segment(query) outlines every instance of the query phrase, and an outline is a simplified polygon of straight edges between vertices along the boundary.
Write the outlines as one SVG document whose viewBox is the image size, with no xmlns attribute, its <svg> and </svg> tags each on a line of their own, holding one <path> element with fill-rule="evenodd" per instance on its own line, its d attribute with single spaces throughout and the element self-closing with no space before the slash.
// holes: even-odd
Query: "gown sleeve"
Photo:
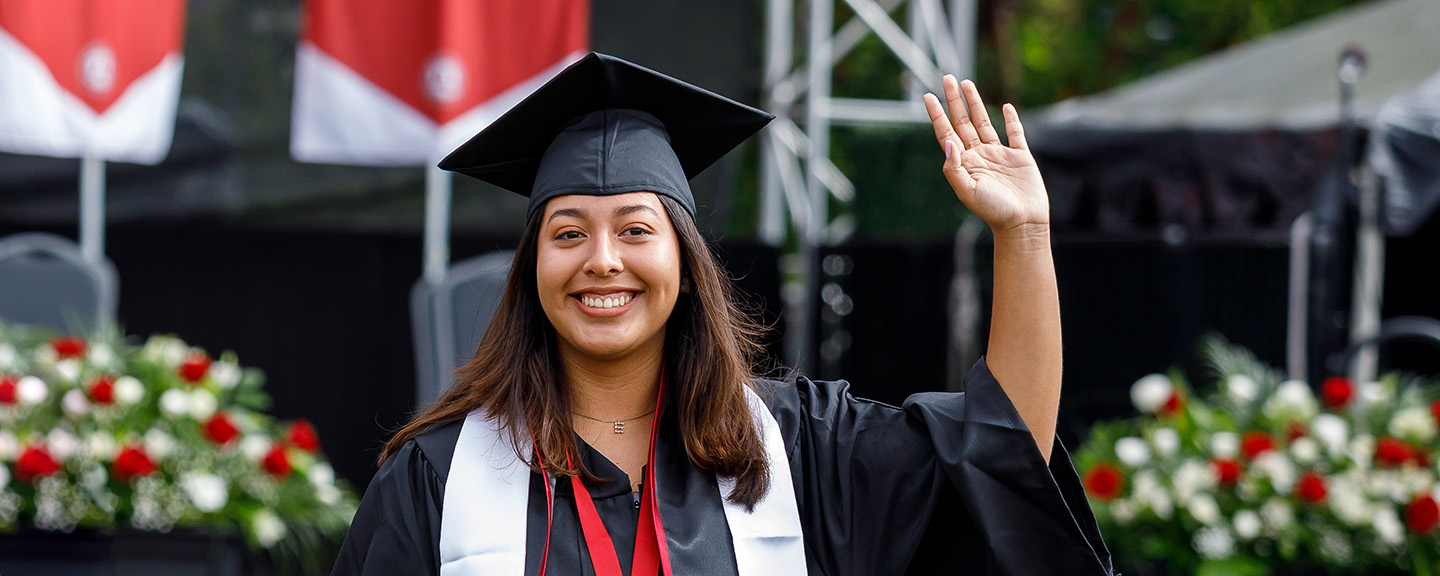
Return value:
<svg viewBox="0 0 1440 576">
<path fill-rule="evenodd" d="M 923 557 L 955 573 L 994 576 L 1056 574 L 1113 575 L 1113 567 L 1078 478 L 1057 437 L 1048 467 L 1028 430 L 982 359 L 967 376 L 965 393 L 925 393 L 913 395 L 899 408 L 850 396 L 845 382 L 816 382 L 803 378 L 763 393 L 781 428 L 795 482 L 811 574 L 848 575 L 931 573 Z"/>
<path fill-rule="evenodd" d="M 439 474 L 413 439 L 404 445 L 386 460 L 370 483 L 361 501 L 332 570 L 332 576 L 407 576 L 439 573 L 438 544 L 445 475 Z"/>
</svg>

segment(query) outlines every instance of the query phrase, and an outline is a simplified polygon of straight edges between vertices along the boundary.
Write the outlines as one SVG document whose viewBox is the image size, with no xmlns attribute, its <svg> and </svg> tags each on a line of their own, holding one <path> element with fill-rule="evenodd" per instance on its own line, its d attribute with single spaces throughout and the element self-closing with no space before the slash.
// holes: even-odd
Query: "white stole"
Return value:
<svg viewBox="0 0 1440 576">
<path fill-rule="evenodd" d="M 442 576 L 524 576 L 530 470 L 517 456 L 506 433 L 480 409 L 467 415 L 456 445 L 444 495 L 439 551 Z M 739 576 L 774 574 L 798 575 L 807 573 L 801 526 L 787 457 L 777 422 L 758 396 L 747 388 L 746 393 L 751 411 L 761 431 L 769 464 L 770 489 L 751 512 L 725 498 L 722 505 L 731 534 Z M 719 479 L 718 485 L 722 499 L 730 495 L 734 487 L 733 480 Z"/>
</svg>

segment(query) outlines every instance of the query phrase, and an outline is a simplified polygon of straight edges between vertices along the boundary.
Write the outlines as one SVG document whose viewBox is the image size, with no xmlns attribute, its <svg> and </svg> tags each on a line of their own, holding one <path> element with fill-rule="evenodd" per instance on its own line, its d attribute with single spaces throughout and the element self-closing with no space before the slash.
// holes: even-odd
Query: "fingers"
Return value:
<svg viewBox="0 0 1440 576">
<path fill-rule="evenodd" d="M 1026 141 L 1024 131 L 1016 110 L 1013 105 L 1007 103 L 1002 108 L 1007 136 L 1010 147 L 1028 151 L 1028 145 Z"/>
<path fill-rule="evenodd" d="M 964 100 L 961 95 L 961 89 L 954 76 L 948 74 L 941 78 L 954 130 L 967 150 L 982 143 L 980 137 L 971 121 L 970 115 L 967 111 Z"/>
<path fill-rule="evenodd" d="M 969 114 L 975 126 L 980 141 L 984 143 L 1000 143 L 999 137 L 990 120 L 978 91 L 973 82 L 967 79 L 959 85 L 969 106 Z"/>
<path fill-rule="evenodd" d="M 942 172 L 959 199 L 968 206 L 974 195 L 975 181 L 961 160 L 961 150 L 955 149 L 946 160 L 942 168 Z M 959 146 L 956 142 L 953 146 Z"/>
<path fill-rule="evenodd" d="M 934 130 L 937 141 L 943 146 L 948 139 L 958 144 L 958 140 L 948 117 L 938 99 L 935 95 L 927 93 L 924 97 L 925 105 Z"/>
</svg>

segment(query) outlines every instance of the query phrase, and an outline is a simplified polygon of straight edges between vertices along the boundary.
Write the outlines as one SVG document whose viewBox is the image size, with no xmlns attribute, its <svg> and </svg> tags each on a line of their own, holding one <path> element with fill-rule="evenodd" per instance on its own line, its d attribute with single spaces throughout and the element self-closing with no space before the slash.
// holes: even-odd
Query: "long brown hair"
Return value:
<svg viewBox="0 0 1440 576">
<path fill-rule="evenodd" d="M 676 231 L 682 256 L 682 274 L 691 280 L 690 292 L 681 294 L 666 326 L 665 361 L 668 388 L 689 459 L 698 468 L 736 481 L 730 500 L 752 508 L 769 489 L 769 470 L 761 438 L 751 414 L 744 388 L 753 382 L 752 361 L 761 350 L 759 342 L 763 329 L 739 308 L 734 284 L 715 258 L 688 212 L 668 196 L 658 195 Z M 555 332 L 540 307 L 536 283 L 538 241 L 544 210 L 538 210 L 529 218 L 509 274 L 506 290 L 473 359 L 456 371 L 456 381 L 443 396 L 401 428 L 388 442 L 379 458 L 380 464 L 418 433 L 438 424 L 462 419 L 474 409 L 483 408 L 489 418 L 498 419 L 509 432 L 516 454 L 534 470 L 560 476 L 595 477 L 581 464 L 571 420 L 571 397 L 558 356 Z"/>
</svg>

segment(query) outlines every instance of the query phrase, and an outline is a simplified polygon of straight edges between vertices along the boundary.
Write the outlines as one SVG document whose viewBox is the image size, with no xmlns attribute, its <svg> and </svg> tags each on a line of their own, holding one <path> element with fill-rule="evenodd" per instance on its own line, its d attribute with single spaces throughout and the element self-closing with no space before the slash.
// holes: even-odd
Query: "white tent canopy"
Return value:
<svg viewBox="0 0 1440 576">
<path fill-rule="evenodd" d="M 1360 48 L 1369 60 L 1366 73 L 1356 88 L 1355 110 L 1362 125 L 1368 123 L 1385 100 L 1416 87 L 1440 68 L 1440 0 L 1386 0 L 1353 8 L 1320 18 L 1147 77 L 1104 93 L 1066 100 L 1038 112 L 1027 124 L 1033 125 L 1039 135 L 1048 130 L 1085 129 L 1157 130 L 1182 129 L 1230 131 L 1265 129 L 1306 130 L 1333 126 L 1339 117 L 1337 67 L 1340 54 L 1348 45 Z"/>
</svg>

